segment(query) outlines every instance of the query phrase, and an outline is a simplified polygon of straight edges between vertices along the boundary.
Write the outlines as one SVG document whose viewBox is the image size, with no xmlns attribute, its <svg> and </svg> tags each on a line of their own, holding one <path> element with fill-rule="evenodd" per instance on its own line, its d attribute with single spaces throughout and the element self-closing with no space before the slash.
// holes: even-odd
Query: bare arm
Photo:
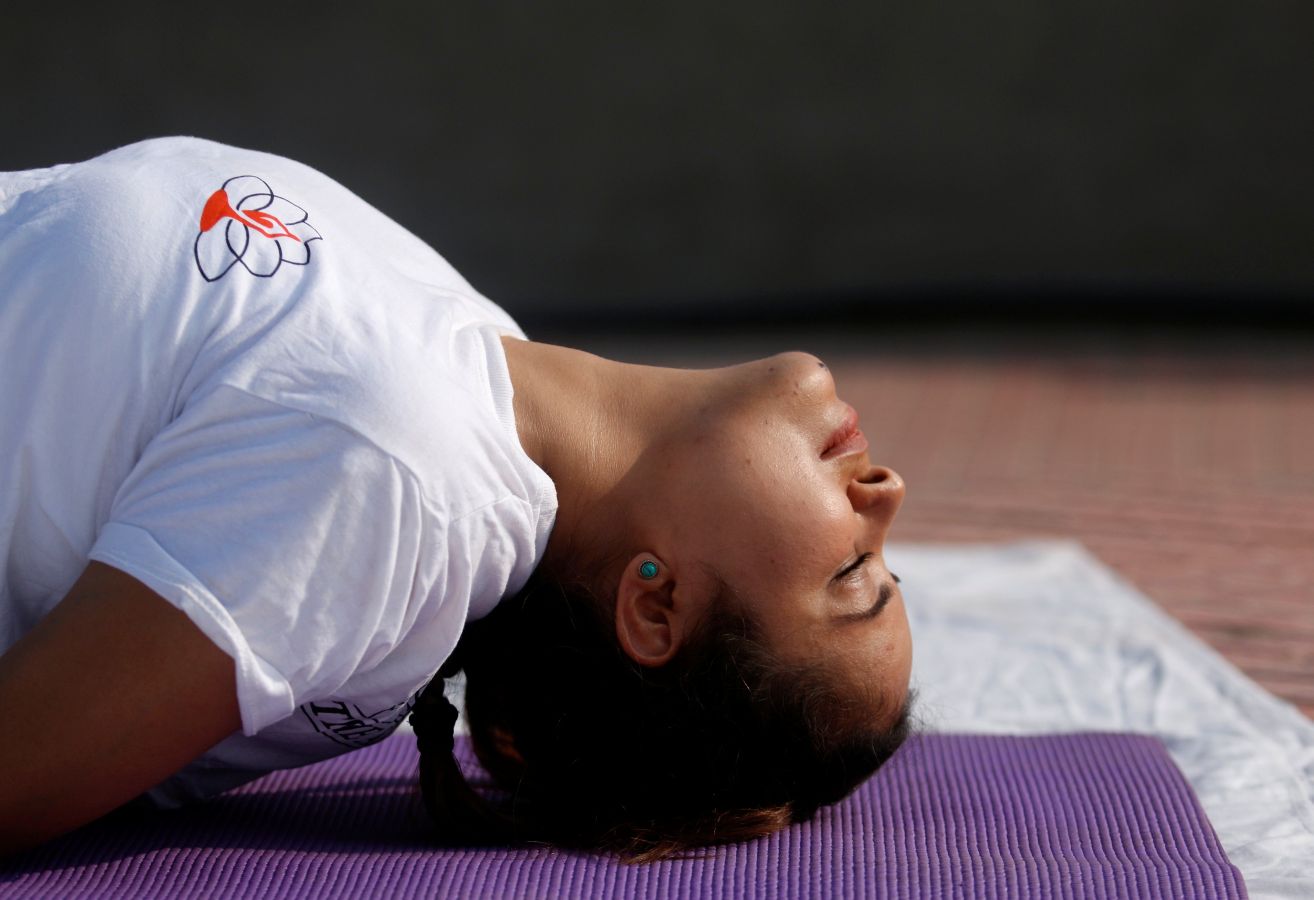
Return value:
<svg viewBox="0 0 1314 900">
<path fill-rule="evenodd" d="M 63 600 L 0 659 L 0 706 L 12 729 L 0 745 L 0 857 L 31 847 L 92 821 L 159 783 L 240 727 L 233 659 L 203 635 L 187 616 L 134 578 L 103 564 L 92 561 Z"/>
</svg>

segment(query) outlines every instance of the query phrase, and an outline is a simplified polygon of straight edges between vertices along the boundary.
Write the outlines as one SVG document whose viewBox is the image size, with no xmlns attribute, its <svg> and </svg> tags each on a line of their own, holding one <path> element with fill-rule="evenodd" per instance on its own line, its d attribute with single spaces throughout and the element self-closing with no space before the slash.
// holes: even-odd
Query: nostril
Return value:
<svg viewBox="0 0 1314 900">
<path fill-rule="evenodd" d="M 892 469 L 886 466 L 872 466 L 865 474 L 858 478 L 859 483 L 864 484 L 881 484 L 892 479 L 899 478 Z"/>
</svg>

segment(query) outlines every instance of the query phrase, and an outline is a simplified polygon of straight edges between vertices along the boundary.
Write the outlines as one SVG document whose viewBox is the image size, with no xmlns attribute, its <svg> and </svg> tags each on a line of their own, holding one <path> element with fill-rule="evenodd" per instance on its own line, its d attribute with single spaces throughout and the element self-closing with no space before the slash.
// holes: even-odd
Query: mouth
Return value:
<svg viewBox="0 0 1314 900">
<path fill-rule="evenodd" d="M 832 434 L 821 452 L 821 460 L 827 460 L 863 451 L 868 448 L 868 442 L 859 428 L 858 416 L 855 410 L 846 404 L 846 412 L 844 418 Z"/>
</svg>

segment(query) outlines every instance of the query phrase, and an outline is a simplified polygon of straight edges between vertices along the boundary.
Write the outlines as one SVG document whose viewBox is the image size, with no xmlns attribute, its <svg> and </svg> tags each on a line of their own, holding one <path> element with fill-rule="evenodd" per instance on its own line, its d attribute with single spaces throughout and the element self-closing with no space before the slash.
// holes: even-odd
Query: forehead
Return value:
<svg viewBox="0 0 1314 900">
<path fill-rule="evenodd" d="M 818 602 L 809 614 L 783 604 L 775 610 L 765 609 L 760 624 L 764 636 L 783 659 L 795 663 L 822 663 L 851 686 L 871 692 L 870 700 L 900 698 L 906 691 L 911 670 L 911 636 L 901 594 L 896 591 L 877 618 L 862 620 L 837 620 L 835 604 Z"/>
</svg>

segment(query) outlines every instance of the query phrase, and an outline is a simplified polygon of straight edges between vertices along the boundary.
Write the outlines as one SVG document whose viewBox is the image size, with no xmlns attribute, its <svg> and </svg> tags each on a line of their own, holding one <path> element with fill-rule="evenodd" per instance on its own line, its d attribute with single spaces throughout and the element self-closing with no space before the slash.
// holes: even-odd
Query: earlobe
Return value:
<svg viewBox="0 0 1314 900">
<path fill-rule="evenodd" d="M 681 615 L 674 603 L 675 582 L 670 569 L 652 554 L 640 554 L 629 561 L 621 577 L 616 596 L 616 626 L 618 639 L 623 650 L 640 665 L 657 668 L 669 661 L 678 649 L 682 634 Z"/>
</svg>

